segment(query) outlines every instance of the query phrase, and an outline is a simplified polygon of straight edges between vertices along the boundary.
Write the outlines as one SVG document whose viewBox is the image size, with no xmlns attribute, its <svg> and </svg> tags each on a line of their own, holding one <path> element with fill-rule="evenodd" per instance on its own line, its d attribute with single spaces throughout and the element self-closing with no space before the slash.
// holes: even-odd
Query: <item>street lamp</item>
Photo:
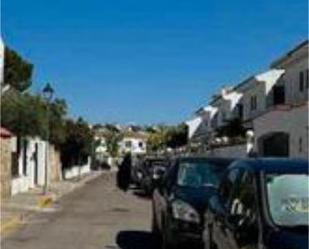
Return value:
<svg viewBox="0 0 309 249">
<path fill-rule="evenodd" d="M 43 89 L 43 96 L 45 100 L 49 103 L 51 102 L 54 92 L 54 89 L 51 87 L 50 83 L 47 83 L 45 87 Z"/>
<path fill-rule="evenodd" d="M 49 83 L 47 83 L 42 92 L 43 92 L 43 96 L 47 104 L 46 106 L 47 124 L 47 128 L 46 141 L 47 139 L 46 145 L 45 168 L 45 177 L 44 188 L 43 190 L 44 194 L 47 194 L 48 188 L 48 167 L 50 162 L 49 159 L 50 159 L 49 154 L 49 137 L 50 131 L 49 133 L 50 126 L 49 128 L 50 110 L 50 104 L 52 100 L 54 92 L 54 90 Z"/>
</svg>

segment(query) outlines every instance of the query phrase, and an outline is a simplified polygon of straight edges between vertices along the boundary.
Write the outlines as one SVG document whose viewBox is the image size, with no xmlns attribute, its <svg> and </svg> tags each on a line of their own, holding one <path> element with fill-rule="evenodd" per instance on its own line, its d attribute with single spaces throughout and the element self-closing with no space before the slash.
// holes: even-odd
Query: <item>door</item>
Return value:
<svg viewBox="0 0 309 249">
<path fill-rule="evenodd" d="M 34 184 L 37 185 L 38 185 L 38 143 L 35 143 L 35 150 L 33 155 L 34 165 Z"/>
<path fill-rule="evenodd" d="M 289 155 L 289 134 L 282 132 L 276 132 L 269 134 L 265 135 L 259 139 L 260 151 L 262 152 L 262 156 L 267 157 L 288 157 Z"/>
<path fill-rule="evenodd" d="M 258 249 L 258 210 L 257 193 L 254 179 L 254 175 L 247 171 L 245 171 L 241 177 L 241 179 L 239 183 L 239 187 L 234 188 L 227 216 L 225 220 L 226 238 L 228 244 L 226 248 L 235 249 Z"/>
</svg>

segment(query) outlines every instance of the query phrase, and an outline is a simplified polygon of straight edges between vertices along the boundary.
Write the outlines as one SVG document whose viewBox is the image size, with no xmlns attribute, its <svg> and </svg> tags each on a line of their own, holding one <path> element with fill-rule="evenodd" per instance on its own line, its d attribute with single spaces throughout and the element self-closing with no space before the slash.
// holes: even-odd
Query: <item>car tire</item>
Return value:
<svg viewBox="0 0 309 249">
<path fill-rule="evenodd" d="M 204 234 L 203 238 L 204 249 L 215 249 L 214 242 L 213 244 L 212 237 L 212 231 L 210 226 L 207 226 L 209 227 L 204 229 Z"/>
</svg>

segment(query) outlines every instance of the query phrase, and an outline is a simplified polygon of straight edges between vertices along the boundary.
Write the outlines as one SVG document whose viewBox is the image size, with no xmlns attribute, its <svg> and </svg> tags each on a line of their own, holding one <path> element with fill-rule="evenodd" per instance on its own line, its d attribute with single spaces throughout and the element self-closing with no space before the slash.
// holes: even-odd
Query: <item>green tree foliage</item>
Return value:
<svg viewBox="0 0 309 249">
<path fill-rule="evenodd" d="M 187 127 L 185 124 L 181 124 L 179 125 L 170 127 L 167 132 L 166 137 L 167 135 L 166 141 L 167 139 L 166 143 L 167 147 L 174 148 L 178 148 L 186 145 L 188 141 L 187 142 L 188 136 L 188 132 Z"/>
<path fill-rule="evenodd" d="M 49 111 L 49 123 L 50 135 L 49 133 L 50 142 L 56 146 L 56 148 L 59 148 L 65 141 L 66 135 L 66 131 L 65 120 L 67 113 L 67 105 L 64 99 L 55 99 L 55 101 L 50 104 Z"/>
<path fill-rule="evenodd" d="M 65 134 L 66 134 L 64 143 L 61 146 L 61 153 L 63 165 L 65 167 L 70 167 L 74 165 L 80 165 L 86 163 L 88 157 L 92 154 L 94 139 L 93 133 L 91 129 L 87 123 L 81 118 L 76 121 L 70 119 L 66 121 L 65 128 Z"/>
<path fill-rule="evenodd" d="M 105 127 L 106 129 L 105 136 L 107 148 L 107 152 L 113 157 L 114 157 L 118 156 L 119 146 L 119 142 L 120 142 L 122 138 L 122 134 L 119 132 L 118 128 L 113 125 L 109 124 L 106 124 Z"/>
<path fill-rule="evenodd" d="M 11 93 L 13 94 L 7 95 L 2 97 L 1 102 L 1 126 L 6 127 L 18 136 L 33 136 L 31 137 L 39 136 L 46 139 L 47 132 L 48 120 L 46 114 L 46 105 L 42 99 L 38 96 L 34 96 L 29 94 Z"/>
<path fill-rule="evenodd" d="M 30 87 L 33 70 L 33 65 L 27 61 L 25 60 L 13 50 L 9 49 L 11 48 L 6 47 L 5 49 L 4 74 L 4 84 L 8 84 L 10 85 L 17 90 L 22 92 L 23 91 Z"/>
<path fill-rule="evenodd" d="M 163 150 L 167 148 L 173 148 L 173 149 L 181 147 L 186 145 L 187 143 L 187 127 L 185 124 L 181 124 L 176 126 L 171 126 L 161 125 L 156 128 L 157 129 L 151 130 L 149 128 L 150 134 L 147 142 L 147 146 L 151 152 L 152 151 Z"/>
<path fill-rule="evenodd" d="M 245 137 L 246 131 L 246 129 L 244 128 L 240 119 L 234 119 L 230 121 L 225 125 L 221 127 L 216 130 L 217 134 L 217 137 L 224 137 L 224 136 L 232 138 L 239 137 Z"/>
</svg>

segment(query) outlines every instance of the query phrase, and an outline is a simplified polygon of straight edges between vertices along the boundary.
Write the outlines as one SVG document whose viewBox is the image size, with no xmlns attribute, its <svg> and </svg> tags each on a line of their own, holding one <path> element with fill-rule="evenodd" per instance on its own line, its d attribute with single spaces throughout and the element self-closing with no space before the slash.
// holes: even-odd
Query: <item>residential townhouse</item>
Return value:
<svg viewBox="0 0 309 249">
<path fill-rule="evenodd" d="M 119 143 L 119 151 L 121 154 L 130 153 L 133 155 L 145 154 L 147 151 L 147 135 L 143 132 L 138 132 L 128 131 L 123 134 L 123 138 L 122 139 Z"/>
<path fill-rule="evenodd" d="M 229 142 L 217 137 L 216 130 L 234 119 L 240 119 L 244 128 L 246 128 L 251 138 L 247 140 L 247 145 L 242 148 L 248 152 L 248 147 L 254 152 L 261 156 L 279 156 L 300 157 L 307 158 L 308 154 L 308 83 L 309 79 L 308 72 L 308 41 L 302 43 L 282 57 L 271 64 L 270 69 L 262 73 L 250 77 L 234 87 L 223 88 L 220 93 L 214 96 L 208 105 L 216 110 L 213 116 L 205 115 L 204 108 L 195 113 L 195 119 L 199 118 L 200 122 L 194 126 L 194 122 L 187 122 L 189 129 L 189 138 L 203 137 L 203 143 L 209 144 L 214 142 L 227 146 Z M 248 143 L 253 143 L 249 147 Z"/>
<path fill-rule="evenodd" d="M 253 120 L 253 127 L 256 139 L 255 142 L 255 148 L 259 155 L 266 156 L 287 156 L 297 158 L 308 158 L 308 89 L 309 85 L 308 68 L 308 41 L 305 41 L 271 64 L 271 68 L 275 68 L 280 70 L 284 70 L 284 74 L 273 89 L 273 102 L 268 106 L 267 111 Z"/>
</svg>

